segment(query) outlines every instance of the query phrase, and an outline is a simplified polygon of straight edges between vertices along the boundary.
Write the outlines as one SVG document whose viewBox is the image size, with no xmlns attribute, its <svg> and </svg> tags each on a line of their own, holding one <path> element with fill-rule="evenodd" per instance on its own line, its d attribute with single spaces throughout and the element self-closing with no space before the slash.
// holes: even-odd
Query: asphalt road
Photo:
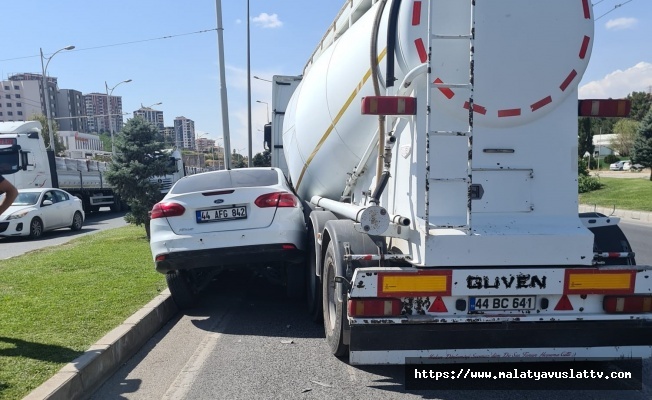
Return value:
<svg viewBox="0 0 652 400">
<path fill-rule="evenodd" d="M 652 395 L 652 363 L 646 362 L 643 368 L 643 390 L 619 391 L 588 391 L 554 390 L 525 392 L 521 391 L 405 391 L 405 372 L 403 366 L 351 366 L 331 355 L 324 340 L 323 327 L 311 321 L 305 311 L 303 304 L 285 299 L 282 288 L 272 286 L 261 278 L 234 274 L 222 277 L 204 293 L 200 307 L 175 318 L 150 340 L 147 344 L 92 396 L 93 399 L 341 399 L 375 400 L 380 399 L 522 399 L 527 398 L 546 399 L 650 399 Z"/>
<path fill-rule="evenodd" d="M 636 255 L 636 263 L 639 265 L 652 265 L 652 238 L 652 224 L 629 220 L 621 220 L 619 225 L 623 231 Z"/>
<path fill-rule="evenodd" d="M 0 238 L 0 260 L 15 257 L 37 249 L 63 244 L 75 238 L 103 230 L 126 226 L 127 224 L 124 219 L 125 212 L 116 213 L 108 211 L 108 208 L 102 208 L 100 212 L 87 214 L 83 227 L 80 231 L 74 232 L 69 229 L 60 229 L 44 233 L 42 237 L 36 240 L 30 240 L 25 237 L 20 237 Z"/>
</svg>

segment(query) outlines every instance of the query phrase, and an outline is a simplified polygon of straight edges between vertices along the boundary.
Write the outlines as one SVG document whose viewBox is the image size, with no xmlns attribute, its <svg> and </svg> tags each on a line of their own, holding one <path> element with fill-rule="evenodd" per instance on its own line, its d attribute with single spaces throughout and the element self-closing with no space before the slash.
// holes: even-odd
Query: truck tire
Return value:
<svg viewBox="0 0 652 400">
<path fill-rule="evenodd" d="M 73 231 L 80 231 L 83 225 L 83 218 L 80 212 L 78 211 L 74 214 L 70 228 Z"/>
<path fill-rule="evenodd" d="M 306 273 L 306 267 L 305 263 L 285 263 L 286 277 L 286 296 L 291 299 L 300 299 L 304 297 L 306 293 L 305 287 Z"/>
<path fill-rule="evenodd" d="M 326 340 L 331 350 L 332 354 L 338 357 L 344 356 L 348 354 L 349 346 L 344 344 L 344 337 L 343 328 L 346 309 L 343 302 L 338 302 L 336 290 L 338 286 L 335 281 L 336 272 L 338 268 L 336 264 L 342 262 L 336 256 L 333 242 L 331 241 L 328 246 L 324 260 L 324 268 L 322 277 L 323 309 L 323 317 Z"/>
<path fill-rule="evenodd" d="M 193 307 L 197 301 L 197 296 L 190 274 L 185 271 L 175 271 L 166 273 L 166 282 L 173 298 L 179 309 L 187 309 Z"/>
<path fill-rule="evenodd" d="M 43 226 L 43 222 L 38 218 L 33 218 L 30 223 L 29 228 L 29 238 L 32 239 L 36 239 L 42 236 L 44 227 Z"/>
</svg>

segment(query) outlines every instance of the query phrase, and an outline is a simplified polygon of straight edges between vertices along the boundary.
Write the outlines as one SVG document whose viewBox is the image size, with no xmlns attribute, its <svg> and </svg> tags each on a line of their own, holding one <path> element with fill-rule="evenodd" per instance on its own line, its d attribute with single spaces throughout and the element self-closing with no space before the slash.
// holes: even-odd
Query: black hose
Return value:
<svg viewBox="0 0 652 400">
<path fill-rule="evenodd" d="M 401 0 L 394 0 L 391 5 L 388 24 L 387 37 L 387 51 L 386 74 L 386 87 L 393 87 L 396 79 L 395 74 L 395 61 L 396 43 L 398 20 L 398 15 L 401 3 Z"/>
</svg>

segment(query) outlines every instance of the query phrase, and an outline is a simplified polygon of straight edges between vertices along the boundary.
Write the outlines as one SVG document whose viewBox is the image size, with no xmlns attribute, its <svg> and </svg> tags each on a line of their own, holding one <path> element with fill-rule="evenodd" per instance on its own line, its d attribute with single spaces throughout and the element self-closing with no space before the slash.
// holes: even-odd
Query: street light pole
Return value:
<svg viewBox="0 0 652 400">
<path fill-rule="evenodd" d="M 55 146 L 50 106 L 49 99 L 49 92 L 46 81 L 46 77 L 47 67 L 52 58 L 58 53 L 65 50 L 71 50 L 75 48 L 74 44 L 55 51 L 49 58 L 44 56 L 42 48 L 40 48 L 40 53 L 42 69 L 42 88 L 44 99 L 45 97 L 46 115 L 50 144 L 49 149 L 55 151 Z M 44 59 L 48 60 L 44 66 Z"/>
<path fill-rule="evenodd" d="M 267 105 L 266 106 L 266 114 L 268 123 L 270 123 L 269 105 L 269 103 L 262 101 L 258 100 L 255 102 L 259 103 Z"/>
<path fill-rule="evenodd" d="M 107 100 L 107 112 L 109 119 L 109 127 L 111 140 L 112 152 L 112 158 L 115 157 L 114 131 L 113 127 L 112 118 L 112 114 L 110 98 L 112 94 L 113 90 L 121 84 L 130 82 L 133 80 L 130 79 L 119 82 L 110 89 L 106 81 L 105 80 L 105 85 Z"/>
<path fill-rule="evenodd" d="M 248 98 L 247 102 L 248 108 L 248 167 L 252 167 L 252 126 L 251 103 L 251 82 L 250 59 L 250 2 L 251 1 L 247 0 L 247 76 Z"/>
</svg>

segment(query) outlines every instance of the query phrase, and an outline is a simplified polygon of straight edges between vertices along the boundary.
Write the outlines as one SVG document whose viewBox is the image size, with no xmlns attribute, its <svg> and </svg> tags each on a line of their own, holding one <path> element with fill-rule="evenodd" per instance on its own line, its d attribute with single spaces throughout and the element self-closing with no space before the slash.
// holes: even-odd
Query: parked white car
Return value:
<svg viewBox="0 0 652 400">
<path fill-rule="evenodd" d="M 265 274 L 274 281 L 285 282 L 290 296 L 300 296 L 304 288 L 306 240 L 306 229 L 302 205 L 279 168 L 247 168 L 202 173 L 181 178 L 163 199 L 152 208 L 150 230 L 151 234 L 150 247 L 157 271 L 166 274 L 168 286 L 175 301 L 180 308 L 187 308 L 194 304 L 198 291 L 217 273 L 230 268 L 251 268 Z"/>
<path fill-rule="evenodd" d="M 80 199 L 63 190 L 51 188 L 35 188 L 33 189 L 20 189 L 17 197 L 13 203 L 0 217 L 0 236 L 28 236 L 33 239 L 41 236 L 45 231 L 68 227 L 75 232 L 82 228 L 85 216 Z"/>
<path fill-rule="evenodd" d="M 627 160 L 622 160 L 615 163 L 610 164 L 610 170 L 613 171 L 618 171 L 629 170 L 631 166 L 631 161 Z M 627 166 L 627 169 L 624 168 Z"/>
</svg>

